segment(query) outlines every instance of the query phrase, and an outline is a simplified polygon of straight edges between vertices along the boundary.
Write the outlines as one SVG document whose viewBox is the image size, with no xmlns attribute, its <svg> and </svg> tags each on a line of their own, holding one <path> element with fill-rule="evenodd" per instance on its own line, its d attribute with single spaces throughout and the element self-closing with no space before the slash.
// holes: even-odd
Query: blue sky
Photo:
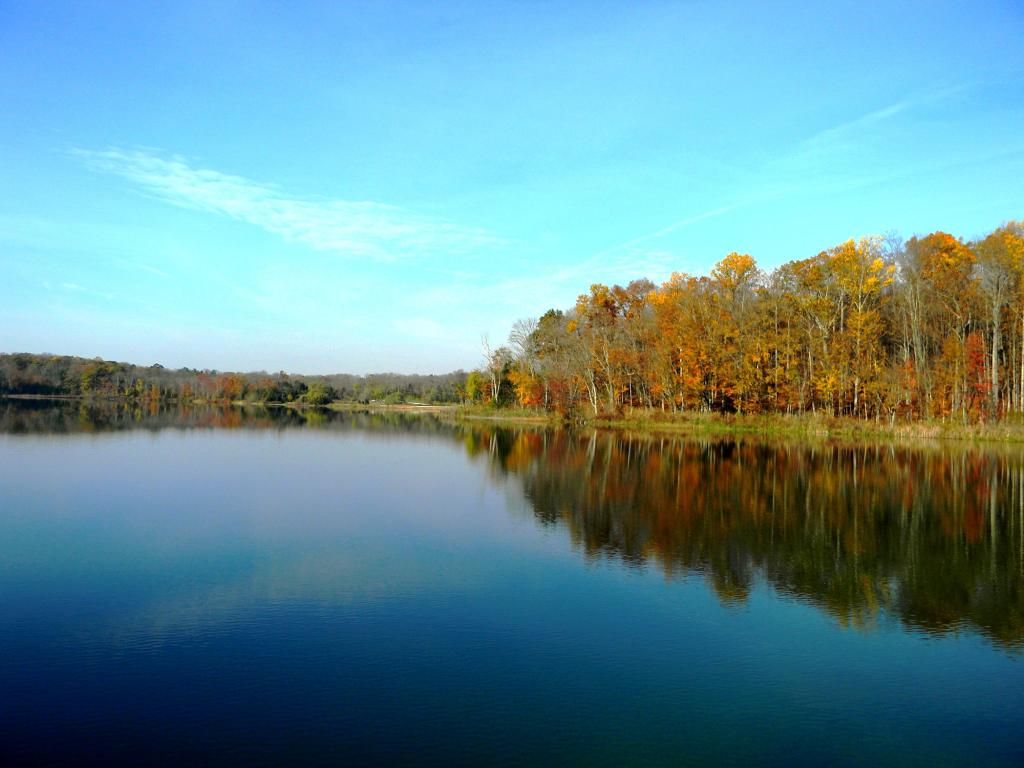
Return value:
<svg viewBox="0 0 1024 768">
<path fill-rule="evenodd" d="M 673 271 L 704 273 L 729 250 L 748 252 L 766 269 L 857 236 L 894 230 L 906 236 L 942 229 L 970 239 L 1024 213 L 1024 3 L 1003 2 L 343 3 L 57 3 L 0 1 L 0 350 L 74 354 L 164 365 L 305 372 L 442 371 L 478 364 L 482 332 L 500 342 L 515 319 L 569 306 L 593 282 L 622 283 L 642 275 L 661 282 Z"/>
</svg>

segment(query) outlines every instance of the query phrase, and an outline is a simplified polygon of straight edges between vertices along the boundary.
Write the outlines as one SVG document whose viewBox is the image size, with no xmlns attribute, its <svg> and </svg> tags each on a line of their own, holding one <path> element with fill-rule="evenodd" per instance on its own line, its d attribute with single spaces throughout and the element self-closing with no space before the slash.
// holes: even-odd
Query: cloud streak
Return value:
<svg viewBox="0 0 1024 768">
<path fill-rule="evenodd" d="M 595 258 L 633 249 L 695 224 L 725 215 L 752 204 L 782 197 L 810 189 L 832 191 L 819 180 L 823 170 L 836 162 L 826 160 L 856 149 L 872 136 L 876 128 L 925 106 L 939 103 L 968 89 L 967 84 L 932 89 L 849 119 L 844 122 L 819 131 L 800 142 L 794 149 L 766 166 L 760 173 L 770 173 L 770 181 L 757 180 L 748 186 L 745 194 L 730 203 L 688 216 L 661 228 L 605 249 L 596 254 Z M 840 190 L 857 188 L 888 180 L 889 176 L 866 175 L 861 168 L 852 179 L 846 177 L 832 184 Z"/>
<path fill-rule="evenodd" d="M 794 157 L 814 156 L 838 150 L 848 150 L 856 147 L 859 142 L 872 135 L 872 130 L 877 126 L 926 107 L 942 103 L 969 90 L 970 86 L 965 83 L 946 87 L 934 87 L 926 91 L 911 95 L 893 103 L 847 120 L 841 123 L 819 131 L 803 141 L 794 153 Z"/>
<path fill-rule="evenodd" d="M 115 147 L 104 150 L 74 149 L 71 153 L 92 170 L 124 178 L 138 190 L 159 200 L 179 207 L 226 216 L 258 227 L 287 241 L 301 243 L 316 250 L 352 257 L 367 257 L 381 261 L 444 252 L 464 253 L 492 247 L 500 243 L 500 239 L 486 231 L 418 215 L 398 207 L 377 202 L 314 198 L 290 195 L 274 185 L 195 166 L 180 156 L 163 154 L 151 151 Z"/>
<path fill-rule="evenodd" d="M 806 152 L 826 150 L 841 142 L 851 141 L 865 130 L 877 124 L 891 119 L 915 106 L 917 102 L 908 100 L 895 103 L 880 109 L 875 110 L 845 122 L 820 131 L 804 141 L 802 151 Z"/>
<path fill-rule="evenodd" d="M 617 251 L 632 248 L 648 241 L 660 238 L 675 231 L 709 219 L 725 215 L 741 205 L 737 203 L 719 207 L 686 217 L 670 224 L 660 229 L 634 238 L 601 251 L 592 258 L 598 258 Z"/>
</svg>

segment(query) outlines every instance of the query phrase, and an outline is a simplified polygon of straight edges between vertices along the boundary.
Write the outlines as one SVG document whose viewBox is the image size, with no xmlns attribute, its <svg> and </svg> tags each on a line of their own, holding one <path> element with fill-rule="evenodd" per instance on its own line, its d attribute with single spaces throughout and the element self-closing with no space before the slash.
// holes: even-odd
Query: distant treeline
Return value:
<svg viewBox="0 0 1024 768">
<path fill-rule="evenodd" d="M 872 419 L 918 419 L 993 420 L 1024 412 L 1024 222 L 1010 222 L 977 241 L 966 242 L 942 231 L 905 241 L 895 236 L 851 240 L 765 274 L 748 254 L 730 253 L 704 277 L 678 273 L 659 286 L 644 278 L 623 286 L 592 285 L 568 311 L 552 309 L 539 318 L 518 322 L 506 347 L 484 347 L 485 366 L 469 374 L 466 397 L 477 402 L 542 407 L 568 414 L 615 415 L 628 408 L 729 413 L 816 413 Z"/>
<path fill-rule="evenodd" d="M 167 369 L 80 358 L 25 354 L 0 355 L 0 393 L 117 397 L 121 398 L 325 403 L 331 400 L 519 405 L 576 417 L 612 417 L 634 408 L 667 412 L 821 414 L 869 419 L 991 421 L 1024 414 L 1024 221 L 1011 222 L 970 243 L 941 231 L 906 241 L 894 236 L 854 239 L 765 273 L 748 254 L 730 253 L 704 277 L 678 273 L 659 286 L 644 278 L 624 286 L 595 284 L 568 310 L 551 309 L 538 319 L 521 320 L 514 326 L 507 346 L 484 345 L 484 363 L 479 370 L 427 376 L 395 374 L 308 376 Z"/>
<path fill-rule="evenodd" d="M 299 402 L 322 404 L 335 400 L 362 402 L 379 401 L 391 403 L 411 402 L 458 403 L 464 391 L 466 375 L 462 370 L 440 375 L 371 374 L 363 376 L 344 374 L 313 376 L 259 372 L 242 373 L 211 370 L 169 369 L 160 365 L 142 366 L 98 359 L 40 354 L 0 354 L 0 395 L 35 395 L 116 398 L 143 401 L 208 401 Z"/>
</svg>

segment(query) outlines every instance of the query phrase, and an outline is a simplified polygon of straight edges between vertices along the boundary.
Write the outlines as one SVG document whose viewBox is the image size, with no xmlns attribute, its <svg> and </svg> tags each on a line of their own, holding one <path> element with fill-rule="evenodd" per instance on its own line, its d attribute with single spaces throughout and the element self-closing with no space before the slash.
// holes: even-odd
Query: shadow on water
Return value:
<svg viewBox="0 0 1024 768">
<path fill-rule="evenodd" d="M 1024 651 L 1024 454 L 1018 449 L 991 449 L 950 443 L 916 446 L 885 444 L 859 445 L 700 439 L 609 431 L 577 432 L 455 423 L 407 413 L 348 413 L 280 408 L 163 408 L 121 404 L 0 400 L 0 433 L 95 433 L 134 429 L 269 429 L 302 428 L 419 434 L 463 443 L 468 456 L 486 464 L 490 473 L 521 489 L 539 526 L 566 529 L 574 547 L 589 559 L 612 558 L 637 567 L 657 566 L 668 578 L 693 574 L 704 577 L 724 604 L 744 604 L 757 582 L 812 605 L 849 627 L 868 628 L 891 616 L 913 631 L 939 635 L 962 631 L 977 632 L 1006 650 Z"/>
</svg>

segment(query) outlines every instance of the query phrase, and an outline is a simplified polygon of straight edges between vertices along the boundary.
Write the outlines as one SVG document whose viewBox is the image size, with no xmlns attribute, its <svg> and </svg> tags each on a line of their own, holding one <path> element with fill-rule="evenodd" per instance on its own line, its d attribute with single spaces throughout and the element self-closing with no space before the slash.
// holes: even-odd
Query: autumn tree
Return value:
<svg viewBox="0 0 1024 768">
<path fill-rule="evenodd" d="M 510 348 L 502 346 L 495 349 L 491 347 L 488 336 L 486 334 L 481 338 L 484 362 L 484 372 L 487 377 L 489 385 L 488 401 L 497 406 L 502 404 L 503 387 L 506 383 L 512 360 L 512 354 Z"/>
<path fill-rule="evenodd" d="M 940 415 L 958 410 L 966 393 L 965 369 L 956 362 L 963 357 L 966 337 L 970 329 L 978 294 L 974 274 L 976 259 L 974 253 L 959 240 L 944 232 L 937 232 L 922 238 L 911 238 L 907 243 L 901 259 L 899 297 L 906 308 L 909 344 L 913 359 L 918 395 L 923 400 L 922 415 Z M 940 357 L 954 361 L 953 370 L 947 373 L 944 392 L 936 392 L 935 371 Z"/>
<path fill-rule="evenodd" d="M 711 329 L 721 356 L 721 390 L 727 406 L 741 412 L 757 408 L 760 373 L 759 335 L 755 331 L 757 308 L 757 293 L 762 277 L 752 256 L 732 252 L 712 268 L 711 277 L 714 286 L 715 308 Z"/>
</svg>

